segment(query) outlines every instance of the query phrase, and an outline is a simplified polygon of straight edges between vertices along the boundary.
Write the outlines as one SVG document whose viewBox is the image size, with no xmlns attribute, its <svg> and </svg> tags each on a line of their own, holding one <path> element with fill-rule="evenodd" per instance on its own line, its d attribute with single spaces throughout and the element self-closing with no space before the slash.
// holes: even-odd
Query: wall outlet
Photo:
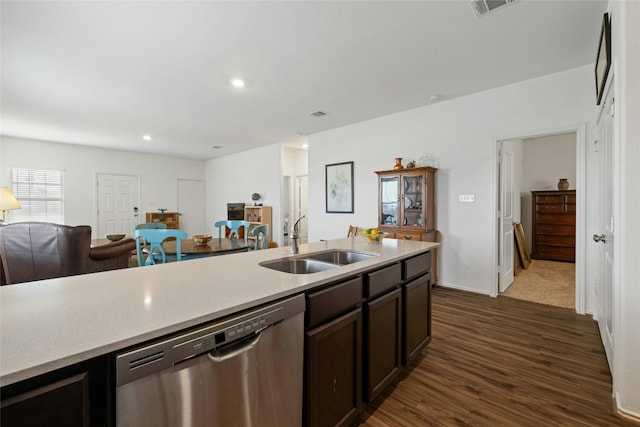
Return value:
<svg viewBox="0 0 640 427">
<path fill-rule="evenodd" d="M 459 195 L 459 202 L 469 203 L 470 202 L 474 202 L 474 194 L 469 194 L 467 195 Z"/>
</svg>

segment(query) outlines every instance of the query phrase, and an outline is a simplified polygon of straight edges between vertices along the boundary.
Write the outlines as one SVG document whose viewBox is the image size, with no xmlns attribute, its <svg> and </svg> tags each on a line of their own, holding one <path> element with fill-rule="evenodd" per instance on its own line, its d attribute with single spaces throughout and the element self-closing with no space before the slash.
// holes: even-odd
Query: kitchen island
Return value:
<svg viewBox="0 0 640 427">
<path fill-rule="evenodd" d="M 302 244 L 298 256 L 330 249 L 342 249 L 375 254 L 372 258 L 336 268 L 311 274 L 291 274 L 260 267 L 261 262 L 291 256 L 290 248 L 286 247 L 138 268 L 126 269 L 0 287 L 0 322 L 1 332 L 0 361 L 0 385 L 4 387 L 102 356 L 261 305 L 311 290 L 427 252 L 440 244 L 390 239 L 386 239 L 379 245 L 366 243 L 364 239 L 357 237 Z"/>
</svg>

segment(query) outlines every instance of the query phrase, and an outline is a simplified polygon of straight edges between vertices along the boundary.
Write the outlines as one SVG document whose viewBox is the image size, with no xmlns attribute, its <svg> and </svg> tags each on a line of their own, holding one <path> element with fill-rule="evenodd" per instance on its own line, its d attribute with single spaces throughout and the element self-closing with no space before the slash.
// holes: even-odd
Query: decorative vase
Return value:
<svg viewBox="0 0 640 427">
<path fill-rule="evenodd" d="M 564 178 L 560 179 L 557 185 L 558 190 L 568 190 L 569 188 L 569 184 L 568 179 Z"/>
<path fill-rule="evenodd" d="M 395 162 L 396 162 L 393 168 L 395 170 L 402 169 L 405 167 L 402 164 L 402 158 L 395 158 Z"/>
</svg>

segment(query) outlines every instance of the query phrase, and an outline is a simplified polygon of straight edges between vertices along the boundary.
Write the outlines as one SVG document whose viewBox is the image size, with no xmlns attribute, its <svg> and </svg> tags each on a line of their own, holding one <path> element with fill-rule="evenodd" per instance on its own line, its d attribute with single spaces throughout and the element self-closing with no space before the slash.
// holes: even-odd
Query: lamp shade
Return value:
<svg viewBox="0 0 640 427">
<path fill-rule="evenodd" d="M 19 202 L 16 199 L 13 194 L 8 187 L 0 187 L 0 211 L 2 215 L 2 221 L 4 221 L 7 211 L 15 209 L 19 209 L 21 206 Z"/>
</svg>

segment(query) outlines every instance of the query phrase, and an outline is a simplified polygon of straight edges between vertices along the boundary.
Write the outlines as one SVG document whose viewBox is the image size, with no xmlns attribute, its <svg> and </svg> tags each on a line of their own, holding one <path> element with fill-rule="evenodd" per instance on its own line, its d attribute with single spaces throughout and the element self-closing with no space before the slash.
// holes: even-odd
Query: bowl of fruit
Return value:
<svg viewBox="0 0 640 427">
<path fill-rule="evenodd" d="M 366 239 L 368 243 L 380 244 L 386 235 L 390 234 L 389 233 L 381 231 L 375 228 L 370 228 L 362 231 L 362 236 Z"/>
<path fill-rule="evenodd" d="M 196 245 L 206 245 L 212 238 L 212 236 L 210 235 L 195 235 L 194 234 L 193 239 Z"/>
</svg>

